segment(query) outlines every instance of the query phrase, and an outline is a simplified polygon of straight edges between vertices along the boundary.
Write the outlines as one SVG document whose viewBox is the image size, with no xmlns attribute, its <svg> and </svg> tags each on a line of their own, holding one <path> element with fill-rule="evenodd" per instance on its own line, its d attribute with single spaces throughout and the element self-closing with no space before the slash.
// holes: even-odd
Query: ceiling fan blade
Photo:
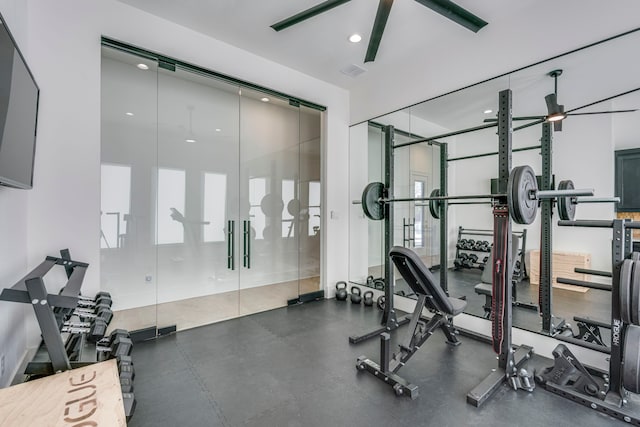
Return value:
<svg viewBox="0 0 640 427">
<path fill-rule="evenodd" d="M 378 50 L 379 46 L 393 2 L 393 0 L 380 0 L 374 23 L 369 41 L 369 43 L 365 57 L 365 63 L 374 61 Z"/>
<path fill-rule="evenodd" d="M 514 121 L 523 121 L 536 120 L 540 120 L 546 118 L 543 116 L 521 116 L 519 117 L 512 117 L 513 122 Z M 488 118 L 483 120 L 483 122 L 487 123 L 491 122 L 495 122 L 499 119 L 495 118 Z"/>
<path fill-rule="evenodd" d="M 562 130 L 562 126 L 563 120 L 559 120 L 554 122 L 553 123 L 554 132 L 561 132 Z"/>
<path fill-rule="evenodd" d="M 280 31 L 296 24 L 320 14 L 345 3 L 346 3 L 352 0 L 327 0 L 322 3 L 276 23 L 271 26 L 275 31 Z"/>
<path fill-rule="evenodd" d="M 640 91 L 640 87 L 633 89 L 605 98 L 577 107 L 567 111 L 567 113 L 571 113 L 578 110 L 603 102 L 617 98 L 625 95 L 639 91 Z"/>
<path fill-rule="evenodd" d="M 625 110 L 617 110 L 601 111 L 593 112 L 573 113 L 568 113 L 567 115 L 571 116 L 586 115 L 591 115 L 608 114 L 619 113 L 634 112 L 639 110 L 637 109 L 627 109 Z"/>
<path fill-rule="evenodd" d="M 559 106 L 557 102 L 557 98 L 555 93 L 553 93 L 545 96 L 545 101 L 547 106 L 548 114 L 552 114 L 557 112 L 560 111 L 560 110 Z"/>
<path fill-rule="evenodd" d="M 463 8 L 454 3 L 449 0 L 415 0 L 424 6 L 429 8 L 443 16 L 476 33 L 482 28 L 488 24 L 487 22 Z"/>
<path fill-rule="evenodd" d="M 547 120 L 544 117 L 540 119 L 523 125 L 513 128 L 513 132 L 523 129 L 540 124 L 545 122 Z"/>
</svg>

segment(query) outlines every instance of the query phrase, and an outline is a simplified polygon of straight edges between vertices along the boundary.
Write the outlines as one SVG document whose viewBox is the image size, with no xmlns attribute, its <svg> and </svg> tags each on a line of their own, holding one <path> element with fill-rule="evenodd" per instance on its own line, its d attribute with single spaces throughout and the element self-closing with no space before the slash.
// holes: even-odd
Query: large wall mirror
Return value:
<svg viewBox="0 0 640 427">
<path fill-rule="evenodd" d="M 640 147 L 640 96 L 640 63 L 632 53 L 640 41 L 640 31 L 636 30 L 424 102 L 353 126 L 350 135 L 350 200 L 358 200 L 367 182 L 384 181 L 384 125 L 394 125 L 395 143 L 433 137 L 484 125 L 496 118 L 499 91 L 508 88 L 513 92 L 513 117 L 541 117 L 550 113 L 544 96 L 556 94 L 558 103 L 569 114 L 553 132 L 552 171 L 556 187 L 561 180 L 571 179 L 577 188 L 594 188 L 596 197 L 613 197 L 615 177 L 614 151 Z M 394 203 L 393 244 L 414 248 L 437 275 L 447 274 L 450 295 L 467 297 L 467 314 L 487 317 L 486 297 L 475 290 L 483 275 L 482 265 L 492 242 L 492 212 L 490 203 L 450 205 L 447 218 L 448 265 L 441 265 L 439 238 L 440 221 L 434 219 L 420 202 Z M 486 194 L 492 191 L 491 180 L 497 176 L 497 155 L 481 155 L 497 152 L 497 135 L 494 127 L 437 139 L 448 146 L 447 178 L 449 194 Z M 554 275 L 587 281 L 610 283 L 610 278 L 574 273 L 574 266 L 611 272 L 611 230 L 558 227 L 558 212 L 554 207 L 553 226 Z M 540 212 L 536 220 L 529 226 L 513 225 L 518 252 L 516 296 L 513 313 L 514 326 L 533 331 L 541 331 L 541 319 L 538 308 L 539 278 Z M 427 196 L 439 185 L 441 169 L 439 148 L 426 142 L 394 149 L 394 196 L 399 197 Z M 383 277 L 384 233 L 382 222 L 366 219 L 360 205 L 352 204 L 350 215 L 350 281 L 355 284 L 373 285 L 371 278 Z M 557 321 L 564 320 L 577 332 L 574 315 L 610 322 L 611 292 L 554 283 L 552 290 L 552 312 Z M 513 166 L 529 164 L 540 175 L 542 124 L 528 126 L 533 120 L 514 120 Z M 617 216 L 615 203 L 594 203 L 577 205 L 577 219 L 611 219 Z M 407 295 L 408 291 L 396 274 L 396 292 Z M 461 263 L 462 253 L 467 255 L 467 266 Z M 603 329 L 603 340 L 608 341 L 608 332 Z"/>
</svg>

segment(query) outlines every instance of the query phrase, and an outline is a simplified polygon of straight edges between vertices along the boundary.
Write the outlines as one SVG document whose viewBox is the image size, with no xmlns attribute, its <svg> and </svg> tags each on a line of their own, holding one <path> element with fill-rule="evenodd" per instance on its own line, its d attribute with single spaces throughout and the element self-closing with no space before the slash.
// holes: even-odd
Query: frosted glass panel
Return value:
<svg viewBox="0 0 640 427">
<path fill-rule="evenodd" d="M 155 192 L 157 169 L 157 64 L 153 61 L 103 47 L 101 62 L 101 186 L 100 289 L 112 294 L 114 317 L 108 328 L 120 328 L 134 330 L 157 326 L 156 309 L 157 263 L 155 239 Z M 147 65 L 148 70 L 141 70 L 135 66 L 140 63 Z"/>
<path fill-rule="evenodd" d="M 131 167 L 125 166 L 102 164 L 101 171 L 101 249 L 108 248 L 120 248 L 122 245 L 121 238 L 126 228 L 126 223 L 125 218 L 129 216 L 130 205 L 131 183 Z"/>
<path fill-rule="evenodd" d="M 257 239 L 260 240 L 264 239 L 265 222 L 266 218 L 261 206 L 262 201 L 266 194 L 266 178 L 251 178 L 249 181 L 249 192 L 250 210 L 249 215 L 251 223 Z"/>
<path fill-rule="evenodd" d="M 227 225 L 225 218 L 227 194 L 226 195 L 227 183 L 226 174 L 206 173 L 204 175 L 203 196 L 204 206 L 203 221 L 203 234 L 204 242 L 221 242 L 225 240 L 225 229 Z"/>
<path fill-rule="evenodd" d="M 283 222 L 282 233 L 282 237 L 289 238 L 295 236 L 294 217 L 289 211 L 290 204 L 295 198 L 295 180 L 288 180 L 284 179 L 282 182 L 282 197 L 284 205 L 287 208 L 283 210 L 282 224 Z"/>
<path fill-rule="evenodd" d="M 160 168 L 158 171 L 158 186 L 156 244 L 167 244 L 184 243 L 185 239 L 185 228 L 191 230 L 191 228 L 185 217 L 185 170 L 180 170 L 166 169 Z"/>
<path fill-rule="evenodd" d="M 309 216 L 308 235 L 313 236 L 317 233 L 320 227 L 320 182 L 309 182 Z"/>
</svg>

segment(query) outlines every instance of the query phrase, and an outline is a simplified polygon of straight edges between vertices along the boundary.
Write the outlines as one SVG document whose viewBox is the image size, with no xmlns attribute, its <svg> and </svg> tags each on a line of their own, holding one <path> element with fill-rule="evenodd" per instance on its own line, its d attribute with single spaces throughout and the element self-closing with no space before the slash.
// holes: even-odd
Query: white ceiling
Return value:
<svg viewBox="0 0 640 427">
<path fill-rule="evenodd" d="M 476 34 L 436 13 L 413 0 L 398 0 L 394 2 L 375 62 L 364 64 L 364 58 L 377 9 L 378 0 L 354 0 L 279 32 L 275 32 L 270 25 L 316 5 L 324 0 L 270 0 L 266 1 L 246 0 L 217 0 L 213 1 L 193 0 L 119 0 L 125 3 L 292 68 L 347 89 L 355 83 L 356 79 L 343 75 L 340 70 L 352 64 L 368 69 L 387 69 L 400 66 L 404 60 L 425 53 L 427 58 L 431 47 L 435 47 L 445 40 L 449 43 L 482 43 L 483 33 L 492 26 L 499 26 L 502 21 L 539 1 L 533 0 L 496 0 L 480 2 L 471 0 L 456 0 L 458 4 L 487 21 L 489 25 Z M 364 38 L 357 45 L 346 40 L 351 33 L 359 33 Z"/>
<path fill-rule="evenodd" d="M 490 23 L 476 34 L 412 0 L 398 0 L 394 3 L 375 62 L 364 63 L 364 57 L 378 4 L 377 0 L 354 0 L 279 32 L 275 32 L 270 25 L 323 2 L 323 0 L 180 0 L 118 0 L 122 2 L 322 80 L 350 90 L 353 123 L 438 95 L 587 44 L 638 26 L 640 3 L 635 0 L 619 0 L 612 2 L 597 0 L 564 0 L 560 2 L 548 0 L 492 0 L 488 1 L 456 0 L 459 5 Z M 596 92 L 610 93 L 617 87 L 638 87 L 636 73 L 617 74 L 615 79 L 598 79 Z M 344 75 L 339 71 L 352 64 L 365 68 L 367 72 L 355 78 Z M 526 77 L 548 88 L 545 74 L 548 67 L 544 65 L 532 76 Z M 569 103 L 571 84 L 565 84 L 562 95 L 567 105 L 575 105 L 578 101 Z M 355 31 L 364 37 L 359 44 L 350 43 L 346 38 Z M 591 88 L 583 84 L 576 96 Z M 560 67 L 571 68 L 571 64 L 566 61 Z M 588 99 L 599 96 L 594 92 Z"/>
</svg>

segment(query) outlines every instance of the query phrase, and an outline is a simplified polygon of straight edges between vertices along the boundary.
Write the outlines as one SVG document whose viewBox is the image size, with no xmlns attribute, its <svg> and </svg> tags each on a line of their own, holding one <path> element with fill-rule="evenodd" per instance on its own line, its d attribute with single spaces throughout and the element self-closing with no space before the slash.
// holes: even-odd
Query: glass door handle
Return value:
<svg viewBox="0 0 640 427">
<path fill-rule="evenodd" d="M 231 220 L 228 220 L 227 229 L 227 265 L 228 269 L 235 270 L 235 237 L 234 239 L 235 231 L 235 221 Z"/>
<path fill-rule="evenodd" d="M 243 223 L 243 266 L 249 269 L 251 268 L 251 238 L 250 234 L 251 228 L 251 224 L 250 220 L 244 220 Z"/>
</svg>

